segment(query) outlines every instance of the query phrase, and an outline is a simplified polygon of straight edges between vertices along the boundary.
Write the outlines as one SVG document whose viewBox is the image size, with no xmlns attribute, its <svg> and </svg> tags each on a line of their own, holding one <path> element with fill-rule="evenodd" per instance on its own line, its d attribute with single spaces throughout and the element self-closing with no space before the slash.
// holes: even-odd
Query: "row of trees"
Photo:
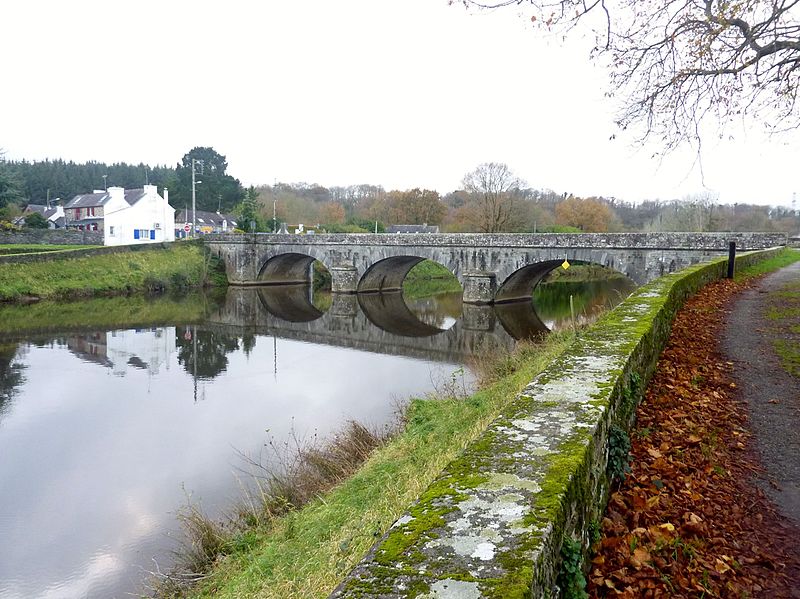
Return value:
<svg viewBox="0 0 800 599">
<path fill-rule="evenodd" d="M 570 231 L 597 232 L 620 231 L 700 231 L 751 230 L 796 232 L 800 227 L 800 220 L 794 210 L 749 204 L 721 205 L 713 194 L 698 194 L 671 201 L 651 200 L 636 204 L 621 201 L 614 198 L 592 197 L 583 198 L 529 187 L 504 164 L 486 163 L 467 173 L 463 179 L 461 189 L 442 196 L 438 192 L 419 188 L 388 191 L 379 186 L 360 185 L 344 188 L 326 188 L 302 183 L 255 187 L 248 191 L 247 221 L 257 220 L 259 230 L 272 230 L 271 216 L 274 209 L 278 221 L 316 225 L 328 231 L 373 231 L 377 223 L 379 231 L 389 224 L 421 224 L 438 225 L 446 232 L 523 232 Z"/>
<path fill-rule="evenodd" d="M 191 206 L 191 182 L 194 163 L 198 209 L 236 214 L 246 230 L 275 231 L 280 223 L 318 225 L 330 232 L 382 231 L 390 224 L 418 224 L 439 225 L 443 230 L 456 232 L 609 231 L 678 231 L 771 230 L 796 232 L 800 227 L 795 211 L 747 204 L 724 206 L 712 194 L 700 194 L 666 202 L 657 200 L 633 204 L 611 198 L 593 197 L 582 198 L 530 187 L 503 163 L 484 163 L 465 175 L 460 189 L 442 196 L 437 191 L 419 188 L 387 191 L 380 186 L 366 184 L 328 188 L 315 184 L 278 184 L 243 189 L 239 181 L 227 173 L 227 159 L 209 147 L 198 147 L 185 154 L 176 167 L 96 163 L 78 164 L 59 160 L 36 162 L 0 162 L 0 208 L 16 204 L 20 207 L 30 198 L 42 204 L 47 196 L 67 198 L 107 184 L 131 188 L 150 183 L 170 188 L 170 203 L 179 209 Z"/>
<path fill-rule="evenodd" d="M 39 161 L 4 161 L 0 155 L 0 210 L 12 204 L 23 206 L 28 203 L 44 204 L 48 200 L 60 199 L 66 201 L 77 195 L 112 186 L 139 188 L 148 183 L 170 189 L 170 202 L 177 208 L 191 207 L 192 197 L 192 167 L 194 162 L 196 185 L 196 203 L 199 210 L 230 212 L 240 205 L 244 197 L 244 190 L 239 180 L 228 174 L 226 158 L 210 147 L 197 147 L 187 152 L 175 167 L 120 163 L 108 164 L 100 162 L 77 163 L 58 159 Z"/>
</svg>

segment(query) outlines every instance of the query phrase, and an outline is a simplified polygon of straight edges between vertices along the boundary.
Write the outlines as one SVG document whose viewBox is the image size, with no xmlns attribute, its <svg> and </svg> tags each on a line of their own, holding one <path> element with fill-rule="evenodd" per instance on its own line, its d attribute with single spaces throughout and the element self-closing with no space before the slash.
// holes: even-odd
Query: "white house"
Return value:
<svg viewBox="0 0 800 599">
<path fill-rule="evenodd" d="M 168 204 L 168 192 L 165 187 L 163 197 L 158 194 L 156 186 L 146 184 L 143 188 L 126 190 L 120 187 L 111 187 L 107 190 L 75 196 L 65 207 L 68 227 L 104 231 L 104 245 L 120 245 L 174 241 L 174 221 L 175 210 Z"/>
</svg>

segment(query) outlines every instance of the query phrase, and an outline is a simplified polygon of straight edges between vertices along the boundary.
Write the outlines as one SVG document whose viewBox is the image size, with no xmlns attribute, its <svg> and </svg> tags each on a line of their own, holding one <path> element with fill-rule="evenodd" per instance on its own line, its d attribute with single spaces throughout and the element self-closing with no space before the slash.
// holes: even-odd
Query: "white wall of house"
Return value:
<svg viewBox="0 0 800 599">
<path fill-rule="evenodd" d="M 129 330 L 106 332 L 106 351 L 108 359 L 113 365 L 114 374 L 124 376 L 131 368 L 132 358 L 139 358 L 135 362 L 148 370 L 150 374 L 158 374 L 160 369 L 165 366 L 169 369 L 169 360 L 176 350 L 176 332 L 175 327 L 161 327 L 148 330 Z"/>
<path fill-rule="evenodd" d="M 121 245 L 151 243 L 174 241 L 174 218 L 175 210 L 168 204 L 168 192 L 165 187 L 163 197 L 157 193 L 156 185 L 144 185 L 145 196 L 133 205 L 128 204 L 124 196 L 124 189 L 120 187 L 109 187 L 108 192 L 112 198 L 104 205 L 104 245 Z"/>
</svg>

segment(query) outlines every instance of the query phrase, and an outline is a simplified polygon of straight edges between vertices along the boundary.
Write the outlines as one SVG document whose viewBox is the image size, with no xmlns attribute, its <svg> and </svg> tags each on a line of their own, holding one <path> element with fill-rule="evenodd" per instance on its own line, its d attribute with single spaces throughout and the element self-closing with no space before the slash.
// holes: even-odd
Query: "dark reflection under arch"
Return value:
<svg viewBox="0 0 800 599">
<path fill-rule="evenodd" d="M 358 292 L 376 292 L 397 291 L 402 289 L 403 281 L 412 268 L 425 259 L 417 256 L 396 256 L 381 260 L 372 265 L 364 274 L 358 284 Z"/>
<path fill-rule="evenodd" d="M 494 306 L 495 313 L 502 326 L 510 336 L 517 340 L 524 340 L 537 339 L 550 332 L 549 328 L 542 322 L 531 299 L 512 302 L 499 303 Z"/>
<path fill-rule="evenodd" d="M 296 284 L 294 285 L 278 285 L 258 288 L 257 291 L 259 300 L 263 307 L 271 314 L 276 317 L 289 322 L 310 322 L 322 317 L 324 313 L 312 304 L 312 287 L 307 284 Z"/>
<path fill-rule="evenodd" d="M 286 253 L 271 257 L 262 267 L 258 276 L 259 283 L 267 285 L 298 284 L 311 283 L 311 267 L 316 259 L 305 254 L 295 253 Z"/>
<path fill-rule="evenodd" d="M 358 294 L 358 303 L 367 319 L 375 326 L 387 332 L 407 337 L 429 337 L 443 332 L 443 330 L 423 322 L 409 309 L 403 298 L 402 292 L 385 293 Z"/>
</svg>

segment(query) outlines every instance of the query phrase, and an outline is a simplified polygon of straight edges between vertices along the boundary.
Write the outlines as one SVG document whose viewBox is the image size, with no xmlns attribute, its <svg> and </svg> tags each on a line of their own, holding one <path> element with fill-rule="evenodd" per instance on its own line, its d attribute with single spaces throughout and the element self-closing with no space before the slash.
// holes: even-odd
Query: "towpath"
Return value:
<svg viewBox="0 0 800 599">
<path fill-rule="evenodd" d="M 721 340 L 722 354 L 734 364 L 733 377 L 739 391 L 739 398 L 747 403 L 749 419 L 760 461 L 764 471 L 757 479 L 759 485 L 787 518 L 800 526 L 800 262 L 768 275 L 736 297 L 726 317 Z"/>
</svg>

